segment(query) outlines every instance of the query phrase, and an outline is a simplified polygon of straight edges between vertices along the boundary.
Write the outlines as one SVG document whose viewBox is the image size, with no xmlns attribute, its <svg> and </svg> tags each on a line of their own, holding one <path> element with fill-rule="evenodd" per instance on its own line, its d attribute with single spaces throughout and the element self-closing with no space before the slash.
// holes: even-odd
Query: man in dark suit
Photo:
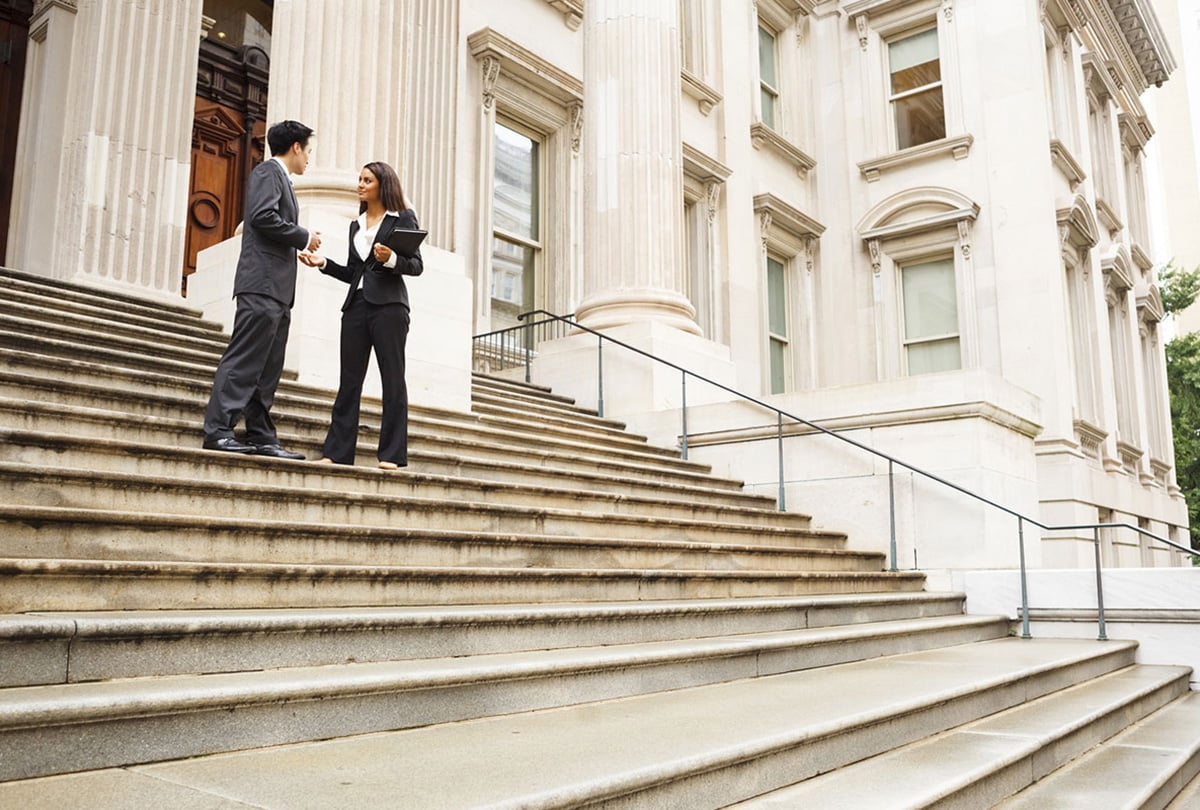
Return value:
<svg viewBox="0 0 1200 810">
<path fill-rule="evenodd" d="M 273 157 L 253 169 L 247 185 L 242 241 L 233 290 L 237 305 L 231 339 L 219 363 L 204 420 L 204 449 L 298 459 L 304 456 L 281 447 L 269 412 L 282 371 L 295 293 L 298 250 L 317 250 L 321 235 L 298 226 L 298 204 L 289 175 L 302 175 L 309 163 L 311 128 L 290 119 L 271 126 L 266 138 Z M 246 420 L 245 442 L 235 438 L 233 430 L 240 417 Z"/>
</svg>

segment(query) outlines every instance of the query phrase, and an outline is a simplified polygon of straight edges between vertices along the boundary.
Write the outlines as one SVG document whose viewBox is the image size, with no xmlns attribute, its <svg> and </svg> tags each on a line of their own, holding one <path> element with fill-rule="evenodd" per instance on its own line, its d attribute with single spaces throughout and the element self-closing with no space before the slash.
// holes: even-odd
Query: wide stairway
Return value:
<svg viewBox="0 0 1200 810">
<path fill-rule="evenodd" d="M 1134 643 L 1012 638 L 1005 619 L 964 615 L 962 595 L 925 592 L 919 572 L 887 572 L 881 554 L 854 551 L 842 533 L 814 528 L 808 515 L 777 512 L 775 504 L 543 389 L 477 376 L 471 414 L 413 407 L 409 468 L 395 473 L 374 468 L 378 403 L 364 403 L 358 467 L 224 455 L 199 449 L 201 413 L 225 336 L 196 313 L 0 270 L 0 533 L 0 808 L 405 808 L 537 808 L 1200 807 L 1200 698 L 1187 691 L 1189 669 L 1136 665 Z M 318 458 L 333 393 L 284 380 L 274 411 L 284 445 Z"/>
</svg>

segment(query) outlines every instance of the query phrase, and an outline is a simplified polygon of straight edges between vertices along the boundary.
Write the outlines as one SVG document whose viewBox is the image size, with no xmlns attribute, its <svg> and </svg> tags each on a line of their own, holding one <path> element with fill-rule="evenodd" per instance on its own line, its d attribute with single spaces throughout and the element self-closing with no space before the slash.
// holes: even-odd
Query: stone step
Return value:
<svg viewBox="0 0 1200 810">
<path fill-rule="evenodd" d="M 666 688 L 683 689 L 749 677 L 758 677 L 915 650 L 993 640 L 1005 636 L 1008 622 L 1002 617 L 952 617 L 877 624 L 870 628 L 829 628 L 674 641 L 400 661 L 391 661 L 220 674 L 170 676 L 0 689 L 0 781 L 321 738 L 404 728 L 646 694 Z"/>
<path fill-rule="evenodd" d="M 806 516 L 764 510 L 586 494 L 575 498 L 565 491 L 554 506 L 537 502 L 537 490 L 528 497 L 513 487 L 461 485 L 447 479 L 437 492 L 421 486 L 430 479 L 410 477 L 406 472 L 373 471 L 376 476 L 390 476 L 385 492 L 375 493 L 319 489 L 304 482 L 298 486 L 258 482 L 194 480 L 63 467 L 43 467 L 19 463 L 0 463 L 0 485 L 9 492 L 10 503 L 40 507 L 124 511 L 137 515 L 163 514 L 182 517 L 251 516 L 256 520 L 420 529 L 437 529 L 653 540 L 824 548 L 842 547 L 845 537 L 842 533 L 812 529 Z M 314 463 L 251 457 L 242 459 L 250 471 L 278 465 L 306 474 Z M 483 500 L 464 500 L 469 491 Z"/>
<path fill-rule="evenodd" d="M 175 358 L 187 362 L 216 365 L 225 347 L 226 340 L 221 335 L 205 341 L 189 337 L 180 340 L 168 339 L 165 333 L 154 330 L 130 327 L 117 333 L 112 330 L 98 330 L 94 327 L 100 322 L 77 318 L 53 321 L 40 318 L 19 317 L 0 311 L 0 345 L 18 347 L 31 345 L 34 338 L 58 346 L 75 345 L 80 352 L 95 351 L 97 344 L 102 342 L 106 348 L 132 352 L 146 357 Z M 31 336 L 26 338 L 14 338 L 13 334 Z"/>
<path fill-rule="evenodd" d="M 475 604 L 499 604 L 671 600 L 805 596 L 809 595 L 921 591 L 925 575 L 914 572 L 816 572 L 571 569 L 519 568 L 314 565 L 66 559 L 0 558 L 0 613 L 35 611 L 284 608 Z"/>
<path fill-rule="evenodd" d="M 926 739 L 732 806 L 729 810 L 781 810 L 785 808 L 854 808 L 858 810 L 882 810 L 899 807 L 991 807 L 1127 727 L 1188 692 L 1187 667 L 1133 666 L 1068 688 Z M 1116 807 L 1092 793 L 1087 808 Z M 1059 802 L 1050 802 L 1037 807 L 1064 807 Z"/>
<path fill-rule="evenodd" d="M 546 605 L 483 605 L 305 610 L 187 610 L 44 613 L 0 616 L 0 687 L 181 674 L 198 674 L 275 668 L 462 656 L 605 645 L 641 643 L 838 627 L 844 636 L 876 622 L 962 617 L 962 594 L 895 593 L 774 599 L 708 600 Z"/>
<path fill-rule="evenodd" d="M 481 459 L 525 465 L 548 466 L 563 470 L 718 486 L 732 490 L 740 489 L 741 483 L 726 479 L 723 483 L 708 476 L 709 465 L 685 461 L 667 451 L 647 445 L 620 447 L 602 438 L 593 441 L 584 436 L 520 435 L 496 426 L 473 422 L 467 417 L 443 419 L 414 415 L 410 428 L 410 452 L 448 453 L 467 459 Z M 203 406 L 198 404 L 192 416 L 182 402 L 175 416 L 163 416 L 151 411 L 135 413 L 58 402 L 51 399 L 24 399 L 0 396 L 0 424 L 22 431 L 70 433 L 81 438 L 114 438 L 137 446 L 197 447 L 201 446 Z M 285 402 L 273 410 L 281 442 L 315 460 L 319 457 L 329 417 L 306 416 L 290 412 Z M 366 414 L 359 430 L 359 458 L 374 466 L 379 430 Z"/>
<path fill-rule="evenodd" d="M 88 287 L 5 267 L 0 269 L 0 298 L 10 298 L 10 292 L 31 293 L 44 299 L 74 303 L 116 312 L 131 318 L 148 318 L 155 321 L 169 321 L 184 326 L 197 326 L 213 331 L 220 331 L 219 324 L 202 320 L 202 311 L 182 304 L 159 301 L 150 302 L 144 299 L 99 287 Z"/>
<path fill-rule="evenodd" d="M 508 383 L 504 385 L 497 385 L 494 380 L 477 374 L 472 374 L 472 388 L 473 400 L 505 405 L 512 408 L 527 407 L 539 409 L 562 416 L 595 419 L 607 424 L 624 427 L 624 423 L 610 418 L 597 416 L 595 409 L 581 407 L 572 399 L 557 396 L 547 390 L 523 383 Z"/>
<path fill-rule="evenodd" d="M 607 534 L 571 535 L 443 528 L 435 518 L 427 528 L 396 526 L 292 518 L 226 517 L 96 509 L 41 507 L 22 504 L 0 507 L 0 557 L 35 560 L 103 559 L 109 561 L 152 561 L 351 566 L 414 566 L 440 568 L 588 569 L 592 567 L 633 572 L 648 570 L 707 572 L 875 573 L 884 569 L 884 554 L 819 547 L 821 543 L 838 544 L 841 538 L 810 537 L 802 532 L 774 537 L 777 543 L 743 544 L 648 538 L 654 527 L 631 538 L 614 538 Z"/>
<path fill-rule="evenodd" d="M 49 296 L 39 292 L 6 288 L 0 285 L 0 312 L 16 317 L 56 324 L 69 323 L 87 327 L 97 339 L 105 339 L 109 335 L 121 335 L 127 337 L 153 336 L 174 345 L 189 345 L 206 346 L 214 343 L 223 349 L 228 339 L 217 324 L 192 318 L 170 317 L 153 317 L 147 314 L 74 300 Z"/>
<path fill-rule="evenodd" d="M 1192 779 L 1167 806 L 1167 810 L 1200 810 L 1200 775 Z"/>
<path fill-rule="evenodd" d="M 811 526 L 810 517 L 797 512 L 778 513 L 773 497 L 704 486 L 702 482 L 694 485 L 586 473 L 580 470 L 563 470 L 412 450 L 409 469 L 383 476 L 370 461 L 371 448 L 363 445 L 360 466 L 276 464 L 268 460 L 208 452 L 194 446 L 140 445 L 114 439 L 82 438 L 70 434 L 0 429 L 0 462 L 16 462 L 34 466 L 86 468 L 96 473 L 111 472 L 247 483 L 260 482 L 264 476 L 276 484 L 376 494 L 395 493 L 398 479 L 403 479 L 403 488 L 426 482 L 436 489 L 451 486 L 485 491 L 474 499 L 523 502 L 527 493 L 545 491 L 553 497 L 569 497 L 584 502 L 623 498 L 636 502 L 661 502 L 668 511 L 679 505 L 690 509 L 698 505 L 708 509 L 766 510 L 797 527 Z M 296 445 L 316 456 L 321 448 L 315 439 Z"/>
<path fill-rule="evenodd" d="M 506 401 L 503 397 L 495 397 L 472 393 L 472 412 L 483 417 L 493 417 L 503 419 L 518 416 L 524 419 L 551 425 L 577 427 L 585 425 L 601 434 L 618 435 L 636 435 L 626 430 L 624 423 L 602 419 L 592 414 L 565 413 L 553 408 L 542 407 L 536 403 Z"/>
<path fill-rule="evenodd" d="M 1031 810 L 1051 807 L 1069 810 L 1100 807 L 1162 809 L 1200 772 L 1200 693 L 1192 692 L 1161 709 L 997 806 L 997 810 Z"/>
<path fill-rule="evenodd" d="M 626 493 L 596 491 L 575 481 L 572 475 L 560 472 L 554 486 L 529 482 L 504 482 L 467 476 L 425 472 L 422 464 L 386 477 L 367 466 L 301 464 L 278 465 L 269 460 L 232 454 L 216 454 L 193 447 L 146 447 L 116 440 L 79 438 L 69 435 L 0 429 L 0 469 L 6 463 L 17 463 L 38 468 L 66 467 L 86 470 L 92 474 L 131 474 L 197 481 L 208 480 L 254 485 L 264 481 L 277 485 L 386 496 L 407 495 L 471 501 L 550 506 L 557 508 L 596 509 L 639 514 L 653 510 L 661 517 L 699 517 L 709 521 L 729 517 L 754 524 L 807 528 L 811 521 L 807 515 L 778 511 L 772 498 L 764 496 L 692 487 L 683 492 L 662 494 L 657 483 L 630 484 Z"/>
<path fill-rule="evenodd" d="M 552 709 L 151 765 L 52 779 L 0 784 L 0 802 L 26 807 L 74 792 L 82 796 L 101 791 L 133 798 L 137 805 L 201 806 L 204 799 L 258 806 L 497 808 L 654 807 L 702 810 L 719 808 L 1008 708 L 1134 663 L 1132 643 L 1004 639 Z M 230 726 L 247 721 L 240 713 L 203 711 L 202 703 L 186 725 L 140 743 L 141 734 L 128 733 L 118 740 L 130 756 L 153 757 L 163 744 L 202 746 L 228 735 Z M 311 719 L 306 729 L 266 716 L 258 725 L 264 737 L 286 731 L 330 738 L 349 714 L 330 706 L 326 716 Z M 114 751 L 88 742 L 105 728 L 98 722 L 86 728 L 89 737 L 63 740 L 62 758 L 75 762 L 113 757 Z M 38 767 L 40 750 L 24 741 L 12 743 L 14 773 Z M 278 676 L 276 714 L 286 712 L 293 683 L 278 672 Z M 102 719 L 112 699 L 80 706 L 81 715 Z M 383 726 L 388 703 L 362 713 Z M 402 705 L 395 720 L 409 724 L 422 721 Z"/>
</svg>

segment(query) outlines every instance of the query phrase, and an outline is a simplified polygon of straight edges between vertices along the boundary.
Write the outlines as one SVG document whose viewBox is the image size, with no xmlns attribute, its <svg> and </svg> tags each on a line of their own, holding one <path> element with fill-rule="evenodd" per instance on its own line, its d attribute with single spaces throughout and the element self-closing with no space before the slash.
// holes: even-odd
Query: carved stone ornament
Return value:
<svg viewBox="0 0 1200 810">
<path fill-rule="evenodd" d="M 712 227 L 715 221 L 722 189 L 723 183 L 714 181 L 707 184 L 705 190 L 706 194 L 707 216 L 708 225 Z"/>
<path fill-rule="evenodd" d="M 953 22 L 954 12 L 954 0 L 942 0 L 942 8 L 943 14 L 947 22 Z"/>
<path fill-rule="evenodd" d="M 801 45 L 808 31 L 809 21 L 808 15 L 801 10 L 797 10 L 794 15 L 794 26 L 797 46 Z"/>
<path fill-rule="evenodd" d="M 495 102 L 494 90 L 500 71 L 500 62 L 496 57 L 488 56 L 482 60 L 481 68 L 483 91 L 483 105 L 485 110 L 493 109 Z"/>
<path fill-rule="evenodd" d="M 966 220 L 958 220 L 957 225 L 959 240 L 959 244 L 964 260 L 969 260 L 971 257 L 971 247 L 969 227 Z"/>
<path fill-rule="evenodd" d="M 855 19 L 855 24 L 857 29 L 860 47 L 864 52 L 868 47 L 868 20 L 866 15 L 859 14 Z"/>
<path fill-rule="evenodd" d="M 817 240 L 814 236 L 809 236 L 804 238 L 804 252 L 805 270 L 810 276 L 814 269 L 814 260 Z"/>
<path fill-rule="evenodd" d="M 571 131 L 571 147 L 574 154 L 578 155 L 580 149 L 582 128 L 583 128 L 583 106 L 582 102 L 576 102 L 571 104 L 569 108 Z"/>
<path fill-rule="evenodd" d="M 772 216 L 770 212 L 764 210 L 759 212 L 759 219 L 760 235 L 762 246 L 762 250 L 766 253 L 768 237 L 772 222 Z"/>
<path fill-rule="evenodd" d="M 873 274 L 877 276 L 881 273 L 881 253 L 880 244 L 878 239 L 873 239 L 868 241 L 868 246 L 871 262 Z"/>
</svg>

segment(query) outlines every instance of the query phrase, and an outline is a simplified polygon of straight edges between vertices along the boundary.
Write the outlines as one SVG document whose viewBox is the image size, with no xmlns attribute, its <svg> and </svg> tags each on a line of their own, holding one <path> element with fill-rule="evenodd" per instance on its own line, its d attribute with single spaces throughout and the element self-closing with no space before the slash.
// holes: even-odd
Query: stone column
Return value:
<svg viewBox="0 0 1200 810">
<path fill-rule="evenodd" d="M 203 0 L 38 0 L 32 16 L 14 188 L 8 264 L 33 273 L 112 289 L 140 296 L 176 300 L 180 292 L 198 47 Z"/>
<path fill-rule="evenodd" d="M 442 249 L 452 248 L 454 110 L 453 89 L 457 83 L 457 0 L 275 0 L 267 123 L 296 119 L 315 129 L 314 152 L 305 175 L 294 178 L 302 225 L 322 233 L 321 253 L 344 262 L 348 253 L 348 224 L 359 213 L 356 186 L 361 166 L 376 159 L 390 164 L 398 172 L 407 200 L 431 234 L 422 250 L 426 273 L 409 281 L 412 316 L 406 377 L 412 403 L 467 410 L 470 403 L 470 285 L 461 258 Z M 346 292 L 345 285 L 301 265 L 285 366 L 306 383 L 334 387 L 339 383 L 338 308 Z M 200 253 L 197 272 L 189 279 L 189 302 L 204 308 L 205 316 L 231 325 L 234 309 L 229 297 L 240 241 L 237 237 Z M 379 394 L 379 375 L 372 369 L 363 390 L 368 395 Z"/>
<path fill-rule="evenodd" d="M 635 323 L 658 323 L 692 334 L 700 334 L 693 307 L 686 297 L 682 251 L 682 164 L 680 122 L 680 62 L 677 0 L 634 3 L 624 0 L 588 0 L 584 8 L 584 245 L 584 296 L 576 311 L 580 323 L 596 329 Z"/>
</svg>

